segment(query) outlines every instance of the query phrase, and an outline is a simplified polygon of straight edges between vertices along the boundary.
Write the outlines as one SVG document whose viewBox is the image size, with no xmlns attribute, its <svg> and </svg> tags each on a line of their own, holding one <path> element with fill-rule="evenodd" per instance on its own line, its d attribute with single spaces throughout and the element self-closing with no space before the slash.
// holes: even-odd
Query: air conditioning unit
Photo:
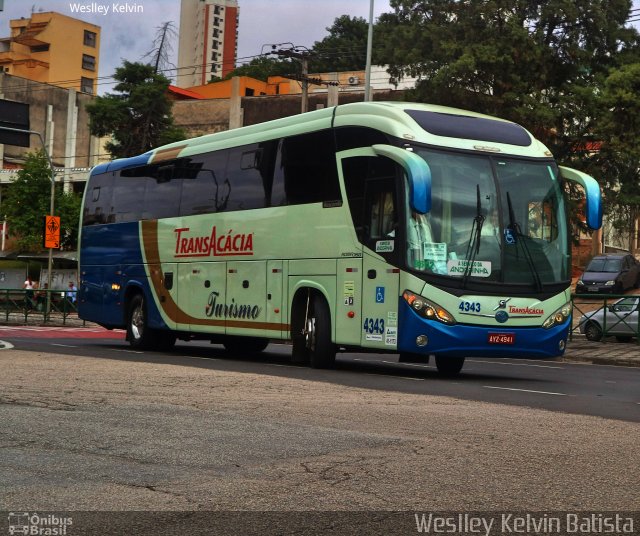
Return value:
<svg viewBox="0 0 640 536">
<path fill-rule="evenodd" d="M 359 83 L 359 77 L 355 76 L 350 76 L 347 81 L 349 85 L 358 85 Z"/>
</svg>

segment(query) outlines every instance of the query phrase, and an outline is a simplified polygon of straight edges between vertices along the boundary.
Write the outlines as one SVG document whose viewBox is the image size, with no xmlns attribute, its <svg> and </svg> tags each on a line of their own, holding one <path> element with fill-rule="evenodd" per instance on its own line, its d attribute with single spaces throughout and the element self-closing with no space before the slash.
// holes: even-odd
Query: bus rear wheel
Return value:
<svg viewBox="0 0 640 536">
<path fill-rule="evenodd" d="M 464 364 L 465 358 L 463 357 L 452 357 L 436 356 L 435 360 L 437 369 L 439 373 L 443 376 L 449 377 L 458 375 L 462 369 Z"/>
<path fill-rule="evenodd" d="M 174 332 L 166 330 L 154 330 L 148 326 L 146 305 L 142 294 L 136 294 L 129 303 L 127 321 L 127 339 L 132 347 L 141 349 L 166 350 L 170 350 L 174 345 L 176 341 L 176 336 Z"/>
<path fill-rule="evenodd" d="M 147 322 L 146 306 L 142 294 L 136 294 L 129 303 L 127 319 L 127 339 L 133 348 L 148 349 L 151 344 L 152 336 L 151 331 L 148 327 Z"/>
<path fill-rule="evenodd" d="M 324 298 L 318 295 L 309 295 L 306 304 L 296 312 L 301 316 L 295 321 L 295 326 L 299 326 L 298 333 L 293 333 L 293 357 L 295 362 L 307 363 L 314 368 L 331 368 L 335 363 L 336 347 L 331 340 L 331 319 L 329 307 Z"/>
</svg>

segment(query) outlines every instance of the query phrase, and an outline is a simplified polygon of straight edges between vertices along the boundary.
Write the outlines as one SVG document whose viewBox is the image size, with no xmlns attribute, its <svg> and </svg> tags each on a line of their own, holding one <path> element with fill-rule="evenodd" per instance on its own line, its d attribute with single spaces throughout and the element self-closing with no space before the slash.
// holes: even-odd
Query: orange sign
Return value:
<svg viewBox="0 0 640 536">
<path fill-rule="evenodd" d="M 45 216 L 44 241 L 44 248 L 60 248 L 60 217 L 56 216 L 50 216 Z"/>
</svg>

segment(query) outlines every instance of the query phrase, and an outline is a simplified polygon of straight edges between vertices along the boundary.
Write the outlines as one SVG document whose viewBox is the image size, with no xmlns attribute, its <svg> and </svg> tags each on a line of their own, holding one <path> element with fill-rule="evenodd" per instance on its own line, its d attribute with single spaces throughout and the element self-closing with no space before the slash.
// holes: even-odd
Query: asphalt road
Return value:
<svg viewBox="0 0 640 536">
<path fill-rule="evenodd" d="M 18 349 L 37 351 L 45 350 L 72 355 L 79 355 L 108 359 L 120 359 L 183 365 L 209 369 L 272 375 L 283 377 L 329 382 L 340 385 L 405 393 L 450 396 L 466 400 L 472 400 L 528 407 L 636 422 L 640 422 L 640 368 L 570 363 L 552 360 L 547 361 L 511 359 L 467 359 L 461 375 L 454 380 L 440 378 L 434 365 L 398 363 L 397 354 L 377 354 L 339 353 L 336 370 L 318 371 L 289 364 L 290 346 L 283 344 L 273 344 L 259 357 L 230 356 L 222 347 L 202 342 L 178 343 L 174 351 L 167 353 L 133 351 L 124 340 L 121 333 L 110 333 L 111 339 L 102 339 L 98 331 L 93 338 L 65 337 L 65 332 L 58 330 L 54 339 L 48 331 L 31 331 L 29 337 L 6 337 L 7 333 L 0 335 L 3 340 L 13 343 Z"/>
<path fill-rule="evenodd" d="M 0 351 L 0 503 L 5 511 L 43 511 L 76 516 L 73 534 L 318 533 L 344 533 L 381 534 L 415 532 L 414 511 L 638 511 L 640 494 L 638 370 L 551 362 L 473 360 L 466 365 L 463 374 L 455 380 L 440 379 L 433 368 L 396 364 L 394 355 L 341 355 L 336 370 L 321 371 L 288 365 L 288 347 L 272 345 L 260 359 L 229 356 L 217 346 L 184 344 L 171 354 L 133 352 L 122 340 L 77 339 L 58 332 L 56 338 L 4 338 L 16 347 Z M 125 514 L 88 518 L 85 511 L 162 512 L 129 518 Z M 99 524 L 96 533 L 87 528 Z"/>
</svg>

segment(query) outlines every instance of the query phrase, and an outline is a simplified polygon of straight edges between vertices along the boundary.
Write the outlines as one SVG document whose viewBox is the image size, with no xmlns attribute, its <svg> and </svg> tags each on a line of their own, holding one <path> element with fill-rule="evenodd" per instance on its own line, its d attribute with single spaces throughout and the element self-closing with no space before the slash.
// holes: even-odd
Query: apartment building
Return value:
<svg viewBox="0 0 640 536">
<path fill-rule="evenodd" d="M 56 12 L 34 12 L 31 16 L 10 20 L 10 37 L 0 38 L 0 69 L 7 74 L 38 82 L 46 83 L 95 95 L 98 75 L 100 40 L 100 27 Z"/>
<path fill-rule="evenodd" d="M 237 42 L 239 9 L 237 0 L 181 0 L 181 9 L 179 34 L 177 86 L 184 88 L 207 84 L 213 76 L 222 78 L 234 69 L 237 56 Z"/>
</svg>

